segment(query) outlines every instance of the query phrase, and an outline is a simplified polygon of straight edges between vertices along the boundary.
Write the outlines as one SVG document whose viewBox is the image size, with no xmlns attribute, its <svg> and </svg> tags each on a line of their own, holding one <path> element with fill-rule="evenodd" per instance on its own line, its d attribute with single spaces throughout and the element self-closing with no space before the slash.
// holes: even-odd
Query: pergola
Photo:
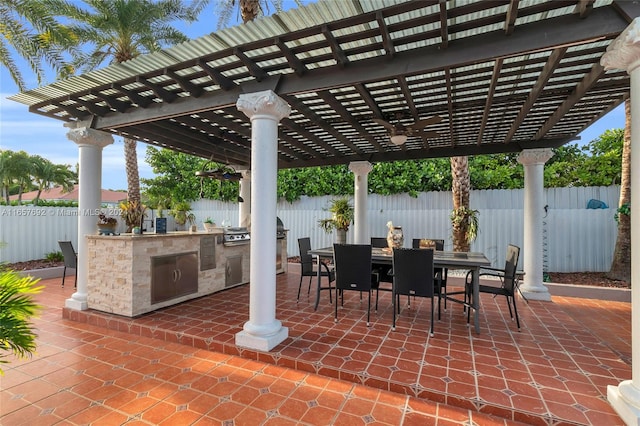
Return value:
<svg viewBox="0 0 640 426">
<path fill-rule="evenodd" d="M 593 1 L 388 1 L 346 0 L 337 9 L 335 2 L 321 2 L 218 32 L 164 50 L 11 97 L 29 106 L 29 111 L 65 121 L 91 120 L 91 127 L 152 144 L 238 166 L 250 166 L 251 126 L 235 106 L 240 94 L 271 90 L 292 107 L 290 116 L 281 120 L 278 148 L 278 168 L 302 167 L 363 161 L 373 162 L 519 151 L 534 148 L 559 147 L 629 97 L 629 76 L 622 70 L 605 71 L 599 61 L 609 44 L 627 27 L 640 8 L 631 2 Z M 386 128 L 372 120 L 378 118 L 408 124 L 437 115 L 443 119 L 426 127 L 432 137 L 412 136 L 401 147 L 391 143 Z"/>
<path fill-rule="evenodd" d="M 535 294 L 542 285 L 540 220 L 542 208 L 542 168 L 552 149 L 575 139 L 580 132 L 631 96 L 634 58 L 610 58 L 610 67 L 601 65 L 602 57 L 640 13 L 638 2 L 611 0 L 445 0 L 344 0 L 339 3 L 320 0 L 316 3 L 212 34 L 163 50 L 11 97 L 33 112 L 68 122 L 77 134 L 69 136 L 80 145 L 81 209 L 85 182 L 85 207 L 92 207 L 91 188 L 100 186 L 92 166 L 100 166 L 100 151 L 108 139 L 90 136 L 96 130 L 195 155 L 252 171 L 251 319 L 236 342 L 267 351 L 286 337 L 287 331 L 275 318 L 275 272 L 272 260 L 275 256 L 275 178 L 277 169 L 349 163 L 356 176 L 356 241 L 366 240 L 361 225 L 366 222 L 366 177 L 372 162 L 516 152 L 525 166 L 525 285 Z M 637 362 L 629 393 L 622 383 L 609 398 L 640 417 L 640 347 L 633 352 Z M 86 294 L 82 295 L 83 263 L 80 259 L 77 301 L 86 310 Z M 406 142 L 398 146 L 390 141 L 390 133 L 407 134 Z M 94 222 L 80 220 L 80 236 L 95 228 Z M 406 131 L 416 121 L 426 126 Z M 639 31 L 630 29 L 631 39 Z"/>
</svg>

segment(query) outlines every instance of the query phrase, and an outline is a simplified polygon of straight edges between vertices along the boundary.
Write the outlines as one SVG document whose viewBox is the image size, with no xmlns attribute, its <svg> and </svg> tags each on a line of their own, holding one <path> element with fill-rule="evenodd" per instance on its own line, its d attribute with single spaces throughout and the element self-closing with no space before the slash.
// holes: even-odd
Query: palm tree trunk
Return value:
<svg viewBox="0 0 640 426">
<path fill-rule="evenodd" d="M 607 274 L 607 278 L 631 282 L 631 230 L 630 215 L 624 214 L 619 212 L 618 217 L 618 233 L 611 266 L 610 270 Z M 630 168 L 631 162 L 631 145 L 630 122 L 631 118 L 630 109 L 630 100 L 625 101 L 625 127 L 622 157 L 620 198 L 618 208 L 630 203 L 630 193 L 631 187 L 630 176 L 631 172 Z"/>
<path fill-rule="evenodd" d="M 138 168 L 136 146 L 136 141 L 131 139 L 125 138 L 124 140 L 125 168 L 127 177 L 128 191 L 128 201 L 133 201 L 140 202 L 140 185 Z"/>
<path fill-rule="evenodd" d="M 468 163 L 468 157 L 464 156 L 450 158 L 452 177 L 452 191 L 454 212 L 461 207 L 469 208 L 470 187 L 471 187 Z M 463 221 L 458 225 L 453 224 L 452 229 L 453 251 L 469 251 L 470 243 L 466 240 L 467 226 L 467 221 Z"/>
</svg>

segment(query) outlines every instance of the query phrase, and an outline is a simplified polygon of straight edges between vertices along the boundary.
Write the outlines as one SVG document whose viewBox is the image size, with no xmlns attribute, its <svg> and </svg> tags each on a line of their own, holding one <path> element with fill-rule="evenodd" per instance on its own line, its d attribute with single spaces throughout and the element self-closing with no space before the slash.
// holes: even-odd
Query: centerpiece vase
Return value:
<svg viewBox="0 0 640 426">
<path fill-rule="evenodd" d="M 402 227 L 398 226 L 393 227 L 389 229 L 387 237 L 387 242 L 389 249 L 398 248 L 403 248 L 404 239 L 403 234 Z"/>
</svg>

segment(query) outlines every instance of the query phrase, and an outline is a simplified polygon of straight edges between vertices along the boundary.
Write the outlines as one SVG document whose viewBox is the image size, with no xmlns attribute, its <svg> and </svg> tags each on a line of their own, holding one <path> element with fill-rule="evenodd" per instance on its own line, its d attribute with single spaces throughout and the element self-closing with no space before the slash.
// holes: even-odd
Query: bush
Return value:
<svg viewBox="0 0 640 426">
<path fill-rule="evenodd" d="M 64 257 L 62 252 L 60 251 L 56 251 L 54 252 L 46 253 L 45 255 L 45 259 L 50 262 L 60 262 L 64 261 Z"/>
<path fill-rule="evenodd" d="M 0 363 L 9 363 L 4 359 L 10 352 L 19 358 L 30 357 L 36 349 L 35 334 L 30 318 L 34 316 L 40 308 L 32 299 L 31 295 L 37 294 L 42 290 L 42 286 L 36 287 L 35 284 L 40 280 L 29 277 L 21 277 L 16 272 L 9 269 L 1 269 L 0 274 Z M 2 368 L 0 374 L 3 374 Z"/>
</svg>

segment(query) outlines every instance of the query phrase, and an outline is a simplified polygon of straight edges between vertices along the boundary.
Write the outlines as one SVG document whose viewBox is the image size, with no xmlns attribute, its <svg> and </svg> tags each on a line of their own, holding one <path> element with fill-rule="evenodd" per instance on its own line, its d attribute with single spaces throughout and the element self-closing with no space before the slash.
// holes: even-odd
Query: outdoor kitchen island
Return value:
<svg viewBox="0 0 640 426">
<path fill-rule="evenodd" d="M 228 241 L 229 237 L 221 227 L 209 232 L 171 232 L 164 234 L 145 233 L 141 235 L 125 234 L 112 236 L 106 235 L 88 235 L 88 265 L 87 298 L 88 308 L 129 317 L 133 317 L 191 299 L 207 295 L 235 286 L 245 284 L 249 281 L 250 257 L 250 242 L 247 232 L 245 241 Z M 276 240 L 286 254 L 286 238 Z"/>
</svg>

